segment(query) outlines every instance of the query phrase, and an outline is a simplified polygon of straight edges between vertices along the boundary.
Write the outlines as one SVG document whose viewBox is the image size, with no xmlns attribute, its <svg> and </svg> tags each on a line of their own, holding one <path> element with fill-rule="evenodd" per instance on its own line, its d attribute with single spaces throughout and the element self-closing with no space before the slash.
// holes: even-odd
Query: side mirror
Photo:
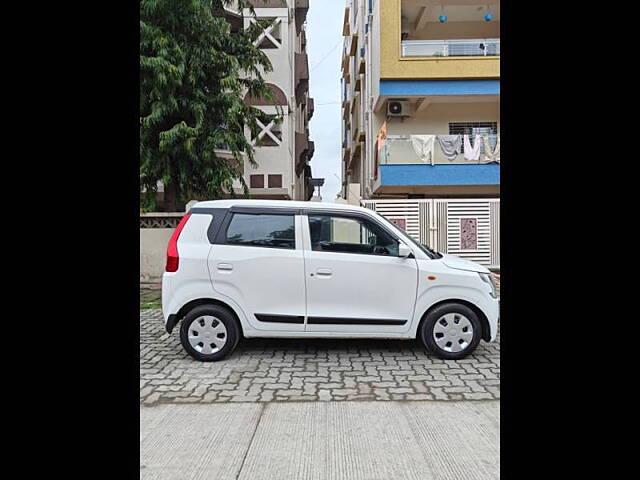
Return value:
<svg viewBox="0 0 640 480">
<path fill-rule="evenodd" d="M 408 258 L 412 253 L 411 249 L 405 244 L 401 242 L 399 242 L 399 249 L 398 247 L 399 257 Z"/>
</svg>

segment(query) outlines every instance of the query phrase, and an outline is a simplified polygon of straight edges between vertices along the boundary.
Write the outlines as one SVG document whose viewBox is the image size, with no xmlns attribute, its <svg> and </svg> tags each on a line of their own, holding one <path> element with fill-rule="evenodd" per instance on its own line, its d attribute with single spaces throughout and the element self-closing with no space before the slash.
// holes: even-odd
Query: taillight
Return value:
<svg viewBox="0 0 640 480">
<path fill-rule="evenodd" d="M 191 214 L 186 214 L 181 220 L 170 238 L 169 243 L 167 249 L 166 272 L 174 272 L 178 270 L 179 264 L 179 257 L 177 245 L 178 239 L 183 229 Z"/>
</svg>

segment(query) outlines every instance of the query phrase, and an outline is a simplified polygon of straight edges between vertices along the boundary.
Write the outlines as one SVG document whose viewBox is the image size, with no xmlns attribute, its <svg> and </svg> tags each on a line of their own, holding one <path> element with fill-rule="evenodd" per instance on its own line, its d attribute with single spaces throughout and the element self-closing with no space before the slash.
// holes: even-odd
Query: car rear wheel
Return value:
<svg viewBox="0 0 640 480">
<path fill-rule="evenodd" d="M 238 325 L 233 315 L 225 308 L 215 305 L 204 305 L 196 307 L 188 313 L 183 320 L 180 331 L 180 338 L 184 349 L 194 358 L 201 361 L 214 361 L 219 360 L 230 354 L 235 349 L 240 337 Z"/>
<path fill-rule="evenodd" d="M 480 322 L 475 312 L 465 305 L 457 303 L 447 303 L 432 309 L 427 315 L 422 324 L 421 333 L 421 339 L 427 350 L 440 358 L 456 360 L 466 357 L 476 349 L 482 335 Z"/>
</svg>

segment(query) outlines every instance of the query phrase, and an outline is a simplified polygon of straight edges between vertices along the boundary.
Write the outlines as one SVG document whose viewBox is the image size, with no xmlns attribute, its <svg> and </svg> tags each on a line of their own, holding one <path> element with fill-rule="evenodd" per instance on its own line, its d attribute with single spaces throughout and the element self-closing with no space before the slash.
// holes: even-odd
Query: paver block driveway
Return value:
<svg viewBox="0 0 640 480">
<path fill-rule="evenodd" d="M 492 343 L 481 342 L 474 354 L 462 360 L 442 360 L 427 354 L 417 340 L 303 339 L 242 339 L 236 351 L 227 359 L 217 362 L 204 363 L 193 360 L 180 346 L 178 327 L 170 335 L 166 333 L 161 311 L 156 309 L 140 310 L 140 402 L 144 405 L 163 403 L 276 402 L 280 401 L 437 400 L 444 401 L 467 400 L 494 400 L 500 398 L 500 336 Z"/>
</svg>

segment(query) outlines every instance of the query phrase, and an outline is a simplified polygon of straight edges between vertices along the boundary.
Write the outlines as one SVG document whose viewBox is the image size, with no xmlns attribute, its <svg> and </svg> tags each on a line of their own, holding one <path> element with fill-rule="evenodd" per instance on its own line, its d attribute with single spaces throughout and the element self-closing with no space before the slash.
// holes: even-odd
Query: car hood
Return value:
<svg viewBox="0 0 640 480">
<path fill-rule="evenodd" d="M 490 271 L 485 267 L 479 264 L 462 258 L 454 255 L 442 254 L 443 256 L 440 260 L 448 267 L 453 269 L 476 272 L 483 273 L 490 273 Z"/>
</svg>

